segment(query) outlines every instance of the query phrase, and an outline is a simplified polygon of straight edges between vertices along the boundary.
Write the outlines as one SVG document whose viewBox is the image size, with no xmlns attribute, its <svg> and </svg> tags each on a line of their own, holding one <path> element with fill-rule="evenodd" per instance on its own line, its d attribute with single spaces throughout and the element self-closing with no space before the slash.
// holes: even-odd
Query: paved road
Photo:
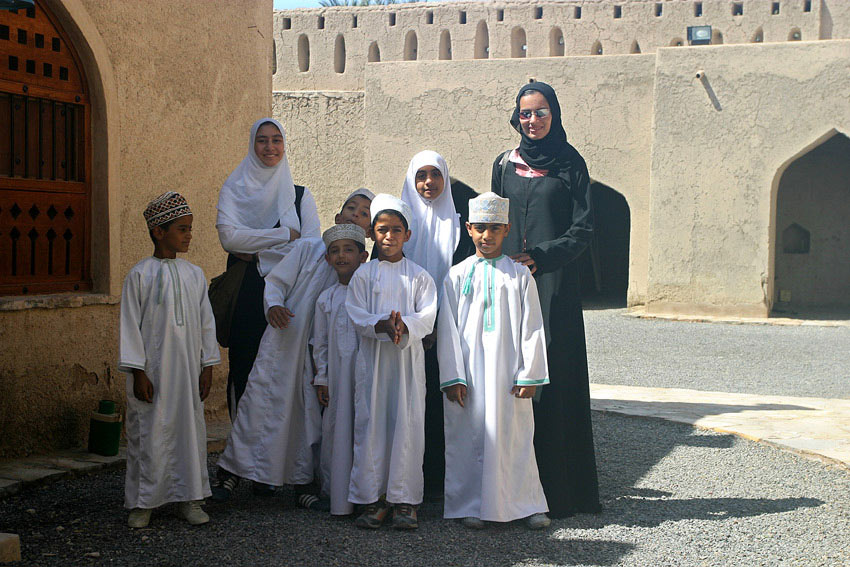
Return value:
<svg viewBox="0 0 850 567">
<path fill-rule="evenodd" d="M 585 318 L 590 378 L 595 383 L 757 394 L 850 399 L 850 327 L 785 326 L 690 322 L 632 318 L 621 309 L 585 310 Z"/>
<path fill-rule="evenodd" d="M 518 525 L 494 526 L 483 532 L 470 532 L 454 522 L 441 520 L 439 503 L 427 503 L 420 512 L 421 528 L 413 533 L 367 532 L 354 528 L 350 519 L 335 519 L 295 507 L 291 493 L 263 500 L 253 497 L 246 485 L 240 487 L 233 505 L 207 506 L 213 522 L 197 529 L 189 527 L 166 510 L 155 515 L 150 529 L 132 530 L 126 527 L 126 513 L 122 508 L 122 471 L 109 471 L 57 482 L 0 501 L 0 530 L 21 534 L 25 565 L 346 565 L 376 567 L 394 565 L 429 566 L 463 565 L 488 566 L 597 565 L 608 566 L 727 566 L 757 565 L 838 566 L 850 564 L 850 473 L 776 449 L 730 436 L 654 419 L 594 414 L 604 513 L 557 520 L 546 532 L 530 532 Z"/>
</svg>

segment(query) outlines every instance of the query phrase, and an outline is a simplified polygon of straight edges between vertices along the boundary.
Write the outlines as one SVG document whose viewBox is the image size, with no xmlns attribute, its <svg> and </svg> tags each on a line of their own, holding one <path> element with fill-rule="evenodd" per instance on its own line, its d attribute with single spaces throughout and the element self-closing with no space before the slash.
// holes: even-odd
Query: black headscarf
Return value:
<svg viewBox="0 0 850 567">
<path fill-rule="evenodd" d="M 522 138 L 519 148 L 519 152 L 524 161 L 530 166 L 537 169 L 552 169 L 557 170 L 564 169 L 574 162 L 577 151 L 567 142 L 567 138 L 561 122 L 561 109 L 554 89 L 548 84 L 541 82 L 533 82 L 525 85 L 521 88 L 516 98 L 516 104 L 510 122 L 514 129 L 520 133 Z M 548 133 L 542 140 L 532 140 L 523 131 L 519 121 L 520 100 L 529 90 L 540 92 L 547 100 L 551 113 L 551 125 Z"/>
</svg>

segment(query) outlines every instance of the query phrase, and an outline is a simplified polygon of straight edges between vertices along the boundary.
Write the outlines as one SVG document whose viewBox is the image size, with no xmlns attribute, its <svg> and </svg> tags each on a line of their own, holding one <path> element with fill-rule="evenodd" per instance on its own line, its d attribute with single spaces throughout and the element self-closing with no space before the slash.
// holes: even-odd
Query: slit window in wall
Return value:
<svg viewBox="0 0 850 567">
<path fill-rule="evenodd" d="M 289 30 L 293 27 L 292 26 L 291 18 L 287 17 L 285 17 L 281 19 L 281 28 L 284 30 Z"/>
<path fill-rule="evenodd" d="M 563 56 L 565 52 L 564 43 L 564 38 L 562 30 L 558 27 L 554 27 L 550 30 L 549 41 L 549 56 Z"/>
<path fill-rule="evenodd" d="M 373 41 L 370 45 L 368 50 L 367 61 L 370 62 L 380 62 L 380 51 L 377 42 Z"/>
<path fill-rule="evenodd" d="M 519 27 L 514 27 L 511 33 L 511 58 L 524 58 L 527 54 L 527 49 L 526 34 L 523 28 Z"/>
<path fill-rule="evenodd" d="M 53 74 L 52 69 L 52 64 L 48 63 L 44 63 L 43 66 L 43 76 L 47 77 L 48 78 L 52 77 Z"/>
<path fill-rule="evenodd" d="M 318 16 L 317 21 L 317 29 L 324 29 L 325 25 L 325 17 L 323 16 Z"/>
<path fill-rule="evenodd" d="M 357 28 L 358 26 L 358 19 L 357 15 L 352 15 L 352 28 Z"/>
<path fill-rule="evenodd" d="M 663 5 L 660 3 L 656 3 L 654 9 L 654 15 L 657 17 L 661 17 L 663 13 Z"/>
<path fill-rule="evenodd" d="M 27 34 L 26 30 L 20 29 L 18 29 L 17 36 L 17 40 L 19 44 L 24 44 L 24 46 L 27 42 Z"/>
<path fill-rule="evenodd" d="M 754 33 L 752 37 L 751 38 L 751 42 L 754 43 L 760 43 L 764 41 L 764 37 L 762 28 L 760 26 Z"/>
<path fill-rule="evenodd" d="M 11 71 L 17 71 L 19 67 L 19 62 L 18 57 L 10 55 L 8 57 L 8 69 Z"/>
<path fill-rule="evenodd" d="M 273 39 L 272 42 L 272 73 L 273 75 L 277 73 L 277 60 L 276 47 L 276 43 Z"/>
<path fill-rule="evenodd" d="M 346 64 L 346 49 L 344 37 L 342 34 L 338 34 L 335 40 L 334 51 L 334 69 L 336 73 L 344 73 Z"/>
<path fill-rule="evenodd" d="M 631 54 L 639 54 L 641 53 L 641 49 L 637 40 L 634 40 L 631 46 L 630 51 Z"/>
<path fill-rule="evenodd" d="M 9 38 L 9 27 L 6 25 L 0 25 L 0 40 L 8 40 Z"/>
<path fill-rule="evenodd" d="M 703 14 L 703 3 L 701 2 L 695 2 L 694 5 L 694 17 L 701 17 Z"/>
<path fill-rule="evenodd" d="M 616 5 L 613 8 L 613 17 L 616 19 L 620 19 L 622 16 L 622 6 Z"/>
<path fill-rule="evenodd" d="M 732 15 L 735 16 L 742 16 L 744 12 L 744 7 L 743 2 L 733 2 L 732 5 Z"/>
<path fill-rule="evenodd" d="M 574 9 L 573 13 L 574 19 L 581 19 L 582 17 L 582 11 L 581 6 L 575 6 Z"/>
<path fill-rule="evenodd" d="M 433 24 L 434 20 L 434 16 L 433 11 L 428 10 L 430 11 L 427 11 L 425 16 L 426 24 Z"/>
<path fill-rule="evenodd" d="M 780 13 L 780 2 L 773 2 L 772 5 L 771 10 L 771 14 L 774 15 L 779 15 Z"/>
<path fill-rule="evenodd" d="M 489 58 L 489 36 L 488 27 L 486 21 L 482 20 L 477 25 L 474 43 L 474 59 L 485 59 Z"/>
<path fill-rule="evenodd" d="M 440 37 L 439 50 L 439 60 L 452 60 L 452 52 L 451 39 L 449 30 L 442 30 Z"/>
<path fill-rule="evenodd" d="M 602 55 L 603 53 L 603 48 L 601 42 L 597 40 L 593 45 L 591 49 L 591 55 Z"/>
<path fill-rule="evenodd" d="M 27 73 L 31 74 L 35 74 L 36 72 L 36 65 L 34 60 L 29 59 L 27 60 L 26 61 L 25 68 Z"/>
<path fill-rule="evenodd" d="M 407 61 L 412 61 L 417 59 L 418 53 L 418 40 L 415 31 L 409 30 L 405 36 L 404 53 L 403 59 Z"/>
<path fill-rule="evenodd" d="M 504 9 L 500 9 L 502 8 L 496 10 L 497 17 L 497 21 L 503 21 L 504 19 Z"/>
<path fill-rule="evenodd" d="M 388 14 L 388 22 L 389 26 L 395 26 L 396 24 L 396 13 L 392 12 Z"/>
<path fill-rule="evenodd" d="M 802 39 L 802 35 L 800 29 L 798 28 L 793 28 L 789 34 L 788 39 L 790 41 L 799 41 Z"/>
<path fill-rule="evenodd" d="M 533 17 L 535 19 L 542 19 L 543 15 L 543 8 L 541 7 L 536 7 L 534 8 Z"/>
<path fill-rule="evenodd" d="M 310 51 L 309 40 L 306 34 L 302 34 L 298 37 L 297 44 L 297 55 L 299 71 L 302 72 L 308 72 L 310 65 Z"/>
<path fill-rule="evenodd" d="M 460 12 L 459 10 L 459 23 L 462 24 L 466 24 L 467 22 L 467 15 L 466 11 L 461 10 Z"/>
<path fill-rule="evenodd" d="M 59 38 L 54 37 L 53 39 L 52 37 L 52 43 L 51 45 L 52 51 L 56 52 L 60 52 L 61 50 L 61 43 Z"/>
<path fill-rule="evenodd" d="M 806 12 L 811 12 L 812 8 L 812 4 L 811 0 L 804 0 L 803 11 Z"/>
<path fill-rule="evenodd" d="M 43 48 L 44 46 L 44 35 L 42 34 L 36 33 L 34 36 L 35 44 L 36 48 Z"/>
</svg>

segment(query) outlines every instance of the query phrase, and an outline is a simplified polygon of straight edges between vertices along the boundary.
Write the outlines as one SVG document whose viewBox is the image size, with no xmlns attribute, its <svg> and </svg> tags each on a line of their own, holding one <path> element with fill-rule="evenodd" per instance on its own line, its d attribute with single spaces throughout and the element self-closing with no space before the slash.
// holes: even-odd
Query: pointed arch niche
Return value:
<svg viewBox="0 0 850 567">
<path fill-rule="evenodd" d="M 416 32 L 410 29 L 405 36 L 403 59 L 407 61 L 417 60 L 418 56 L 418 44 Z"/>
<path fill-rule="evenodd" d="M 380 54 L 380 50 L 377 42 L 373 41 L 370 45 L 368 50 L 367 61 L 370 62 L 380 62 L 381 58 Z"/>
<path fill-rule="evenodd" d="M 474 59 L 485 59 L 489 58 L 489 36 L 488 27 L 486 21 L 482 20 L 477 24 L 474 45 Z"/>
<path fill-rule="evenodd" d="M 608 306 L 626 306 L 629 278 L 630 224 L 630 208 L 624 196 L 613 188 L 598 182 L 591 182 L 591 195 L 594 213 L 594 234 L 592 242 L 579 259 L 579 269 L 582 299 L 592 304 Z"/>
<path fill-rule="evenodd" d="M 563 56 L 565 53 L 565 42 L 562 30 L 558 27 L 554 27 L 550 30 L 549 39 L 549 56 Z"/>
<path fill-rule="evenodd" d="M 850 138 L 846 135 L 832 130 L 787 161 L 779 171 L 774 181 L 773 193 L 774 221 L 772 226 L 773 282 L 772 299 L 774 312 L 795 316 L 803 316 L 810 311 L 836 310 L 846 314 L 850 311 L 850 235 L 850 190 L 846 181 L 850 178 Z"/>
<path fill-rule="evenodd" d="M 441 33 L 440 37 L 439 50 L 439 60 L 452 60 L 452 53 L 451 38 L 449 30 L 445 29 Z"/>
<path fill-rule="evenodd" d="M 121 289 L 118 275 L 110 281 L 111 266 L 117 266 L 118 256 L 110 251 L 109 240 L 117 238 L 117 229 L 109 224 L 110 204 L 121 202 L 117 195 L 109 193 L 109 182 L 118 168 L 108 160 L 113 153 L 108 128 L 114 122 L 115 87 L 107 50 L 89 15 L 77 2 L 62 3 L 37 1 L 32 9 L 14 11 L 0 10 L 0 25 L 15 32 L 15 48 L 0 60 L 0 114 L 7 118 L 0 122 L 0 273 L 0 295 L 23 295 L 66 291 L 116 293 Z"/>
<path fill-rule="evenodd" d="M 527 56 L 527 44 L 526 33 L 524 29 L 520 27 L 515 27 L 511 32 L 511 58 L 523 58 Z"/>
</svg>

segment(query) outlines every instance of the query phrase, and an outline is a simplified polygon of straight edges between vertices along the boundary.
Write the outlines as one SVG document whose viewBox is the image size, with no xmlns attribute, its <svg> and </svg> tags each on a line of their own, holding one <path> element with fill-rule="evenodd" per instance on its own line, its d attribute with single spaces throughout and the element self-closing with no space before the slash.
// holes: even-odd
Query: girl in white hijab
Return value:
<svg viewBox="0 0 850 567">
<path fill-rule="evenodd" d="M 240 269 L 239 263 L 246 263 L 230 325 L 229 351 L 228 402 L 231 417 L 235 416 L 238 401 L 244 391 L 262 336 L 267 324 L 263 306 L 264 276 L 282 259 L 292 246 L 291 242 L 300 237 L 320 237 L 320 229 L 315 200 L 305 187 L 300 203 L 300 218 L 295 204 L 296 192 L 285 151 L 285 133 L 281 123 L 271 118 L 262 118 L 251 127 L 247 155 L 226 180 L 220 192 L 216 225 L 222 247 L 230 253 L 227 264 L 228 271 Z"/>
<path fill-rule="evenodd" d="M 428 271 L 434 280 L 440 296 L 443 281 L 452 263 L 453 256 L 460 240 L 461 229 L 459 217 L 454 203 L 447 163 L 441 155 L 433 151 L 425 150 L 416 154 L 410 161 L 401 195 L 401 199 L 411 207 L 417 226 L 411 226 L 412 236 L 404 247 L 405 256 Z"/>
<path fill-rule="evenodd" d="M 267 274 L 288 251 L 292 241 L 300 237 L 320 237 L 320 226 L 315 199 L 306 187 L 300 204 L 300 218 L 295 206 L 296 192 L 285 151 L 285 133 L 281 123 L 271 118 L 263 118 L 254 123 L 250 133 L 248 154 L 226 180 L 220 192 L 216 225 L 223 248 L 239 257 L 257 255 L 261 275 Z"/>
</svg>

